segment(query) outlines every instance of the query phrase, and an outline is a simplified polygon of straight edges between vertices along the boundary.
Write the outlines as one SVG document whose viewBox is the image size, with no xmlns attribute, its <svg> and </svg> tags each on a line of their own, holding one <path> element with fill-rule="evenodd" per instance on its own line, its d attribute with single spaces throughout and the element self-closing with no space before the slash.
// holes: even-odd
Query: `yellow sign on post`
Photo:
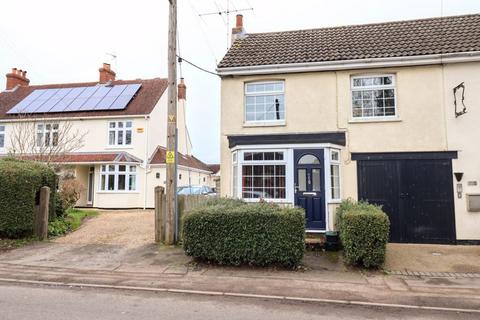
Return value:
<svg viewBox="0 0 480 320">
<path fill-rule="evenodd" d="M 167 164 L 171 164 L 175 163 L 175 152 L 173 151 L 167 151 L 166 156 L 166 162 Z"/>
</svg>

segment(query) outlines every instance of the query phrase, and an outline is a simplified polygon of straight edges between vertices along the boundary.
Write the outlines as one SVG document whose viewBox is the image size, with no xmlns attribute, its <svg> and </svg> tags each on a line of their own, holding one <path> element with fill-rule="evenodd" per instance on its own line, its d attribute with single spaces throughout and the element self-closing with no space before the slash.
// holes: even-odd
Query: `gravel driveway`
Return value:
<svg viewBox="0 0 480 320">
<path fill-rule="evenodd" d="M 125 211 L 100 211 L 99 215 L 88 220 L 76 231 L 65 236 L 57 239 L 53 242 L 65 244 L 98 244 L 119 245 L 132 248 L 154 243 L 154 210 L 127 210 Z"/>
</svg>

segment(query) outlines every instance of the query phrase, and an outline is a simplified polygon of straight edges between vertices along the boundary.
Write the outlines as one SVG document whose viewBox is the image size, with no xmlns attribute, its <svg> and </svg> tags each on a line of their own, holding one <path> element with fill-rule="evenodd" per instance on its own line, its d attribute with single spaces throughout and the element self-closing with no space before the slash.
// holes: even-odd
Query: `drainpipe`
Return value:
<svg viewBox="0 0 480 320">
<path fill-rule="evenodd" d="M 144 203 L 143 210 L 146 210 L 147 200 L 147 194 L 148 196 L 147 190 L 148 182 L 147 184 L 147 179 L 148 171 L 147 173 L 148 167 L 147 169 L 148 163 L 148 152 L 149 132 L 149 117 L 147 114 L 145 117 L 146 124 L 145 127 L 145 145 L 144 150 L 145 148 L 144 163 Z"/>
</svg>

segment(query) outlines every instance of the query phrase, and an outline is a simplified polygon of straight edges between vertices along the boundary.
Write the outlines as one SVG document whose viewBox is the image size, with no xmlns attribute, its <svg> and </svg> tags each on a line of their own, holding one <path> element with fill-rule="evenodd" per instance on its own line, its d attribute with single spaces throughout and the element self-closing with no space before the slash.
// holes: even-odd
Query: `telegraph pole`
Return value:
<svg viewBox="0 0 480 320">
<path fill-rule="evenodd" d="M 167 142 L 166 165 L 166 210 L 165 233 L 165 244 L 171 245 L 175 243 L 176 217 L 177 213 L 176 202 L 176 188 L 177 182 L 176 171 L 177 161 L 176 157 L 177 143 L 176 138 L 177 116 L 177 83 L 176 64 L 177 16 L 177 0 L 169 0 L 169 19 L 168 42 L 168 105 L 167 128 Z"/>
</svg>

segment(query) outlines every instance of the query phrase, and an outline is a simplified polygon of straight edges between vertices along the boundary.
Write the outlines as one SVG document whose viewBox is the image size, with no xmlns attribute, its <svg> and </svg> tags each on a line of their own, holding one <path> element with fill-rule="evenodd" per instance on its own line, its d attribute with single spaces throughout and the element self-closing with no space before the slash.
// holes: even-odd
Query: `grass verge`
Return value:
<svg viewBox="0 0 480 320">
<path fill-rule="evenodd" d="M 99 215 L 97 211 L 76 209 L 69 209 L 66 214 L 65 217 L 59 218 L 49 223 L 48 230 L 49 237 L 55 237 L 64 235 L 70 232 L 74 231 L 79 228 L 85 219 Z"/>
</svg>

